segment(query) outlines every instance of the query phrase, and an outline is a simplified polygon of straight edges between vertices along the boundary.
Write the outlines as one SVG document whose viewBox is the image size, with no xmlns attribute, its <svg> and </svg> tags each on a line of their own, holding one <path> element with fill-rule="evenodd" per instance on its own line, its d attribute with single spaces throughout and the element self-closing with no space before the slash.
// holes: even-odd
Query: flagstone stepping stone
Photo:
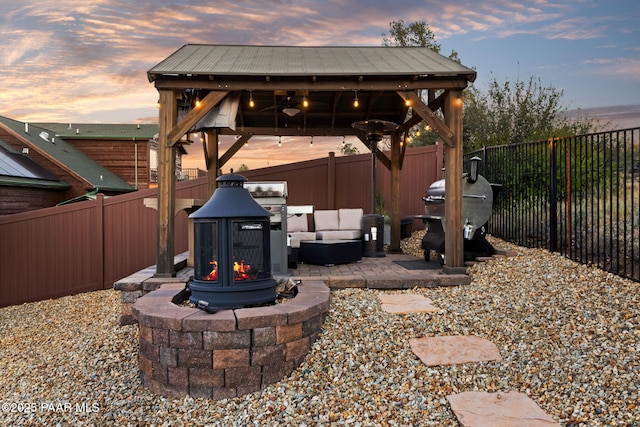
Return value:
<svg viewBox="0 0 640 427">
<path fill-rule="evenodd" d="M 477 336 L 437 336 L 432 337 L 412 338 L 409 340 L 412 351 L 419 357 L 422 362 L 428 366 L 434 366 L 460 364 L 472 362 L 495 361 L 503 360 L 496 346 L 490 341 Z"/>
<path fill-rule="evenodd" d="M 539 427 L 560 426 L 548 415 L 531 399 L 525 394 L 518 392 L 492 393 L 478 391 L 476 392 L 471 391 L 445 396 L 462 427 L 510 427 L 514 426 L 523 427 Z"/>
<path fill-rule="evenodd" d="M 421 295 L 409 294 L 379 294 L 379 298 L 381 302 L 381 309 L 389 313 L 400 314 L 434 312 L 440 311 L 441 309 L 434 305 L 432 300 Z"/>
</svg>

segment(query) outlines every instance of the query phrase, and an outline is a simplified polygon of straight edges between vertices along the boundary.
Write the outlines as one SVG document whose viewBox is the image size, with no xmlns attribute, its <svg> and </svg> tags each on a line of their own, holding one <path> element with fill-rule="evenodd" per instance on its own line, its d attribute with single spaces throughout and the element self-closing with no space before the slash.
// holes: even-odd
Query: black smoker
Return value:
<svg viewBox="0 0 640 427">
<path fill-rule="evenodd" d="M 478 257 L 494 255 L 495 250 L 485 237 L 487 224 L 492 212 L 493 201 L 501 186 L 497 184 L 490 184 L 485 178 L 478 174 L 478 166 L 481 160 L 478 156 L 471 159 L 471 171 L 462 175 L 462 212 L 464 247 L 464 257 L 466 261 Z M 425 260 L 429 262 L 429 251 L 433 250 L 441 255 L 439 261 L 443 261 L 443 256 L 445 252 L 445 232 L 446 220 L 444 203 L 445 199 L 445 178 L 435 182 L 427 189 L 423 198 L 425 205 L 425 214 L 422 218 L 425 224 L 426 232 L 421 243 Z"/>
<path fill-rule="evenodd" d="M 276 298 L 276 282 L 271 273 L 270 238 L 270 213 L 258 204 L 243 185 L 247 178 L 231 173 L 217 177 L 218 187 L 211 198 L 199 209 L 190 216 L 194 223 L 194 275 L 187 285 L 190 291 L 190 301 L 202 309 L 211 312 L 224 309 L 237 308 L 273 302 Z"/>
</svg>

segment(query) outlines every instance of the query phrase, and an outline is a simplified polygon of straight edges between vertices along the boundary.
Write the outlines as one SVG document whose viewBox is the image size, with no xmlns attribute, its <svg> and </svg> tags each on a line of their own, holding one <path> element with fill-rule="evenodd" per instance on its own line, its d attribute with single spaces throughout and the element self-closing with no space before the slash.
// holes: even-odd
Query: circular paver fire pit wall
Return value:
<svg viewBox="0 0 640 427">
<path fill-rule="evenodd" d="M 284 378 L 300 365 L 320 331 L 329 309 L 330 289 L 321 281 L 308 281 L 298 285 L 298 292 L 295 297 L 284 302 L 266 306 L 228 310 L 211 314 L 198 309 L 179 305 L 185 298 L 184 283 L 166 284 L 138 299 L 133 306 L 133 314 L 139 324 L 139 366 L 143 384 L 153 392 L 171 398 L 180 398 L 187 395 L 218 400 L 236 397 L 259 390 Z"/>
</svg>

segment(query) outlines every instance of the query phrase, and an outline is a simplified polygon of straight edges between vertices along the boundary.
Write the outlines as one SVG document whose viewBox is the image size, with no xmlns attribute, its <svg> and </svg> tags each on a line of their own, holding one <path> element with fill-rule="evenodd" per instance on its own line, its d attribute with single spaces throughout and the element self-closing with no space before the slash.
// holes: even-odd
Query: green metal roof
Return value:
<svg viewBox="0 0 640 427">
<path fill-rule="evenodd" d="M 55 136 L 66 139 L 83 139 L 87 138 L 96 139 L 102 139 L 145 140 L 152 139 L 159 129 L 158 124 L 94 124 L 54 123 L 34 123 L 34 125 L 52 131 Z"/>
<path fill-rule="evenodd" d="M 57 137 L 48 130 L 38 126 L 21 122 L 0 116 L 0 122 L 10 128 L 18 135 L 23 137 L 49 157 L 56 160 L 69 170 L 74 172 L 89 184 L 102 190 L 122 192 L 134 191 L 134 188 L 116 175 L 93 160 L 72 146 L 61 138 Z"/>
<path fill-rule="evenodd" d="M 464 76 L 471 82 L 475 80 L 476 72 L 428 48 L 420 47 L 378 47 L 374 46 L 346 47 L 324 46 L 319 47 L 303 46 L 264 46 L 187 44 L 148 71 L 149 82 L 153 82 L 157 75 L 227 75 L 316 76 L 345 76 L 349 75 L 404 76 L 424 75 L 443 76 Z"/>
</svg>

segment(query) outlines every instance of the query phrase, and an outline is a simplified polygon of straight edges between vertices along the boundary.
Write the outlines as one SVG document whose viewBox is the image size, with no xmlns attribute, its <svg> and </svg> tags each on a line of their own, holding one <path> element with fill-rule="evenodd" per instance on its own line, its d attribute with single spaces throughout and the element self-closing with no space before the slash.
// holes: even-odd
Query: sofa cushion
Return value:
<svg viewBox="0 0 640 427">
<path fill-rule="evenodd" d="M 317 240 L 357 240 L 361 238 L 361 230 L 326 230 L 322 231 L 316 232 Z"/>
<path fill-rule="evenodd" d="M 361 230 L 361 223 L 363 215 L 363 208 L 343 208 L 338 210 L 339 216 L 339 230 Z"/>
<path fill-rule="evenodd" d="M 300 216 L 294 215 L 287 216 L 287 232 L 308 232 L 308 222 L 306 214 L 301 214 Z"/>
<path fill-rule="evenodd" d="M 333 230 L 339 230 L 339 217 L 338 210 L 316 210 L 314 213 L 314 225 L 316 231 Z"/>
<path fill-rule="evenodd" d="M 316 232 L 294 232 L 288 233 L 289 241 L 289 245 L 293 248 L 300 248 L 300 242 L 303 241 L 316 240 Z"/>
</svg>

